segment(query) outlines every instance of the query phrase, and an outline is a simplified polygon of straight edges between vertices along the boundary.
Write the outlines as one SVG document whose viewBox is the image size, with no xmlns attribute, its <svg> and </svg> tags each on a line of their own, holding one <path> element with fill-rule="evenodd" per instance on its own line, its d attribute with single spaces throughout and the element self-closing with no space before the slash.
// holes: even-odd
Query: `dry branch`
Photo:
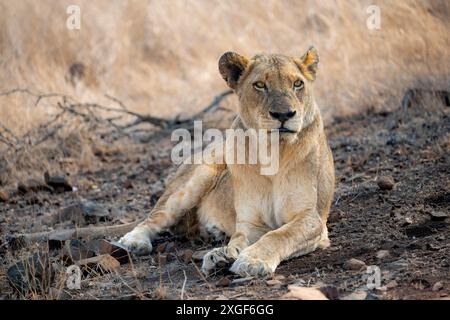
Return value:
<svg viewBox="0 0 450 320">
<path fill-rule="evenodd" d="M 20 248 L 36 242 L 46 242 L 51 240 L 62 241 L 73 239 L 91 239 L 106 236 L 114 237 L 123 235 L 131 230 L 141 222 L 137 221 L 131 223 L 119 225 L 108 226 L 92 227 L 78 228 L 63 230 L 59 230 L 44 232 L 12 235 L 7 237 L 8 245 L 14 248 Z"/>
</svg>

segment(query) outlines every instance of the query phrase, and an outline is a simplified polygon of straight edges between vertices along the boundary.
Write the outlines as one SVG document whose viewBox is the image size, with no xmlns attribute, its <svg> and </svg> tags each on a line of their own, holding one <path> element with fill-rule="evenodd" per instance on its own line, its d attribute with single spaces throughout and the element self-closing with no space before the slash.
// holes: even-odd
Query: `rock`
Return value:
<svg viewBox="0 0 450 320">
<path fill-rule="evenodd" d="M 52 223 L 57 223 L 67 221 L 71 221 L 75 224 L 77 225 L 81 225 L 85 221 L 82 208 L 80 204 L 76 204 L 74 205 L 70 205 L 64 208 L 57 213 L 52 216 Z"/>
<path fill-rule="evenodd" d="M 390 252 L 387 250 L 379 250 L 376 254 L 377 259 L 384 259 L 388 257 L 390 257 Z"/>
<path fill-rule="evenodd" d="M 159 254 L 157 259 L 157 263 L 161 266 L 164 266 L 169 263 L 174 261 L 176 257 L 171 253 L 167 253 L 163 254 Z"/>
<path fill-rule="evenodd" d="M 398 283 L 394 280 L 391 281 L 387 284 L 386 285 L 387 290 L 390 290 L 398 286 Z"/>
<path fill-rule="evenodd" d="M 189 249 L 185 250 L 179 255 L 179 256 L 181 260 L 185 263 L 189 263 L 192 259 L 193 253 L 193 251 Z"/>
<path fill-rule="evenodd" d="M 6 276 L 11 287 L 19 293 L 23 295 L 31 292 L 36 293 L 47 293 L 50 287 L 54 277 L 54 274 L 48 255 L 44 253 L 37 253 L 16 263 L 8 268 Z"/>
<path fill-rule="evenodd" d="M 267 280 L 266 283 L 268 286 L 274 286 L 279 287 L 283 284 L 282 283 L 280 280 L 274 279 L 270 279 L 272 280 Z"/>
<path fill-rule="evenodd" d="M 282 296 L 282 299 L 293 300 L 328 300 L 328 298 L 321 292 L 319 288 L 315 287 L 303 287 L 291 285 L 288 287 L 289 291 L 288 293 Z"/>
<path fill-rule="evenodd" d="M 92 201 L 86 201 L 70 205 L 64 208 L 60 211 L 52 216 L 52 222 L 55 223 L 67 221 L 71 221 L 77 225 L 82 225 L 85 223 L 96 223 L 99 221 L 103 221 L 108 220 L 111 216 L 111 212 L 107 208 L 102 205 Z"/>
<path fill-rule="evenodd" d="M 341 300 L 366 300 L 368 293 L 365 291 L 359 290 L 357 290 L 352 293 L 348 295 L 341 298 Z"/>
<path fill-rule="evenodd" d="M 21 194 L 25 194 L 30 192 L 49 191 L 53 191 L 53 187 L 48 186 L 42 182 L 35 179 L 29 179 L 24 183 L 19 183 L 18 186 L 18 192 Z"/>
<path fill-rule="evenodd" d="M 338 289 L 334 286 L 329 285 L 325 285 L 323 286 L 322 286 L 318 289 L 330 300 L 339 300 L 339 294 Z"/>
<path fill-rule="evenodd" d="M 198 251 L 195 251 L 192 256 L 192 259 L 197 262 L 203 261 L 203 257 L 211 250 L 202 250 Z"/>
<path fill-rule="evenodd" d="M 274 277 L 273 278 L 277 280 L 281 280 L 279 281 L 285 280 L 285 276 L 281 275 L 274 275 Z"/>
<path fill-rule="evenodd" d="M 127 249 L 119 243 L 112 241 L 108 241 L 104 239 L 103 239 L 99 241 L 98 246 L 98 250 L 99 254 L 108 254 L 115 258 L 121 264 L 125 264 L 129 262 L 130 260 L 130 255 Z"/>
<path fill-rule="evenodd" d="M 436 282 L 432 287 L 432 291 L 436 291 L 435 292 L 440 290 L 444 288 L 442 287 L 444 287 L 442 282 L 440 281 Z"/>
<path fill-rule="evenodd" d="M 330 212 L 330 214 L 328 220 L 331 223 L 335 223 L 339 221 L 340 221 L 343 216 L 343 212 L 342 211 L 338 209 L 335 209 Z"/>
<path fill-rule="evenodd" d="M 165 242 L 163 243 L 161 243 L 157 245 L 156 250 L 157 253 L 163 253 L 165 252 L 165 248 L 167 243 Z"/>
<path fill-rule="evenodd" d="M 110 254 L 105 254 L 90 258 L 81 260 L 76 263 L 82 270 L 88 273 L 92 271 L 96 272 L 101 274 L 110 272 L 120 267 L 120 263 L 114 258 Z"/>
<path fill-rule="evenodd" d="M 247 277 L 243 278 L 239 278 L 235 279 L 231 282 L 231 285 L 238 286 L 247 284 L 251 282 L 254 278 L 252 277 Z"/>
<path fill-rule="evenodd" d="M 216 283 L 216 287 L 228 287 L 231 283 L 231 281 L 229 277 L 224 277 L 222 278 L 218 281 Z"/>
<path fill-rule="evenodd" d="M 358 259 L 353 258 L 349 260 L 347 260 L 344 264 L 344 268 L 348 270 L 361 270 L 366 268 L 367 267 L 365 263 L 362 261 Z"/>
<path fill-rule="evenodd" d="M 383 176 L 385 177 L 380 177 L 377 182 L 377 184 L 380 190 L 392 190 L 395 184 L 395 183 L 394 179 L 390 176 Z"/>
<path fill-rule="evenodd" d="M 4 190 L 0 190 L 0 202 L 5 202 L 9 201 L 10 195 L 8 191 Z"/>
<path fill-rule="evenodd" d="M 131 180 L 126 180 L 124 183 L 124 188 L 128 189 L 132 189 L 134 188 L 133 181 Z"/>
<path fill-rule="evenodd" d="M 215 300 L 229 300 L 226 296 L 222 295 L 220 295 L 216 297 Z"/>
<path fill-rule="evenodd" d="M 60 193 L 73 190 L 72 186 L 67 181 L 65 176 L 50 176 L 48 172 L 45 172 L 44 177 L 45 181 L 47 185 L 52 187 L 56 192 L 60 192 Z"/>
<path fill-rule="evenodd" d="M 445 220 L 448 216 L 449 215 L 445 212 L 441 211 L 436 211 L 432 210 L 434 211 L 428 212 L 430 214 L 432 222 L 433 221 L 441 221 Z"/>
<path fill-rule="evenodd" d="M 386 267 L 390 270 L 400 270 L 405 269 L 409 267 L 409 264 L 407 260 L 403 259 L 398 259 L 400 260 L 397 260 L 387 264 Z"/>
<path fill-rule="evenodd" d="M 168 242 L 165 247 L 165 251 L 166 253 L 170 253 L 175 252 L 175 243 L 173 242 Z"/>
<path fill-rule="evenodd" d="M 102 205 L 92 201 L 86 201 L 82 203 L 81 202 L 80 208 L 81 206 L 82 213 L 87 223 L 95 223 L 100 220 L 107 220 L 108 217 L 109 219 L 111 214 L 110 212 L 106 207 Z"/>
</svg>

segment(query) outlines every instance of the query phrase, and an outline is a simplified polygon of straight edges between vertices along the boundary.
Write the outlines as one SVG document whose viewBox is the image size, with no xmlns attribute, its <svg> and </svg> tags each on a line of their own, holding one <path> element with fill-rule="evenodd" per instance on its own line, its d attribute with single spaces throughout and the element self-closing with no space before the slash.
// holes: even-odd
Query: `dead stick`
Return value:
<svg viewBox="0 0 450 320">
<path fill-rule="evenodd" d="M 142 221 L 137 221 L 131 223 L 119 225 L 95 227 L 76 228 L 72 229 L 51 231 L 26 234 L 20 234 L 9 236 L 7 240 L 10 246 L 17 248 L 22 247 L 35 242 L 43 242 L 51 240 L 63 241 L 73 239 L 82 239 L 106 236 L 112 236 L 110 237 L 120 236 L 130 231 Z"/>
</svg>

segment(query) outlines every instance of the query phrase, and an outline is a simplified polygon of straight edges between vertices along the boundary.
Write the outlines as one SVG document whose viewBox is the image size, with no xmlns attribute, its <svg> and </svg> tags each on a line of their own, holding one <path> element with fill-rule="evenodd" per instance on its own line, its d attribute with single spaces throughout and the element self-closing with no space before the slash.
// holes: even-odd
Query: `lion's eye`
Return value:
<svg viewBox="0 0 450 320">
<path fill-rule="evenodd" d="M 295 80 L 293 87 L 294 85 L 294 89 L 298 90 L 303 88 L 304 84 L 305 83 L 301 80 L 297 80 L 296 82 Z"/>
<path fill-rule="evenodd" d="M 267 87 L 266 86 L 263 82 L 259 81 L 258 81 L 253 84 L 253 85 L 255 89 L 259 90 L 263 90 Z"/>
</svg>

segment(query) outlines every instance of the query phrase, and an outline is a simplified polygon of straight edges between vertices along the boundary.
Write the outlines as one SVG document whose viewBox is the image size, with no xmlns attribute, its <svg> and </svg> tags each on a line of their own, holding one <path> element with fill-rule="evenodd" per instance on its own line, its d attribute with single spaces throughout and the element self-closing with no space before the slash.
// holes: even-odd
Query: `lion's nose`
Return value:
<svg viewBox="0 0 450 320">
<path fill-rule="evenodd" d="M 284 122 L 295 116 L 296 112 L 294 109 L 293 111 L 285 112 L 274 112 L 270 111 L 269 113 L 273 118 L 278 120 L 282 122 Z"/>
</svg>

